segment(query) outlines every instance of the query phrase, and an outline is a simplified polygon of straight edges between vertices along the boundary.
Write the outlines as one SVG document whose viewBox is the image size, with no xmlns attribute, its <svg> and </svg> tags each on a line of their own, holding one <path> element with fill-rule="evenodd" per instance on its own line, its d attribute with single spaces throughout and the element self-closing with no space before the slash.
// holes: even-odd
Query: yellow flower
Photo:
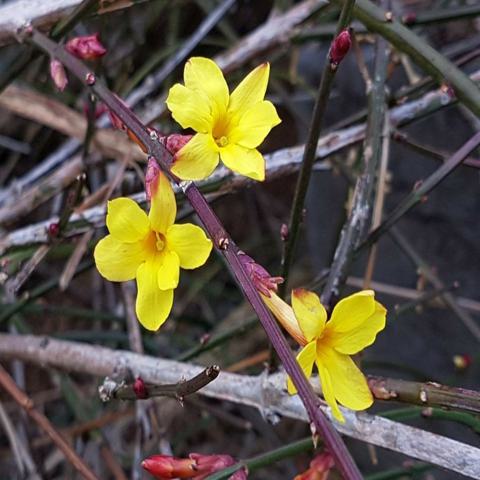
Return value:
<svg viewBox="0 0 480 480">
<path fill-rule="evenodd" d="M 168 179 L 160 172 L 157 179 L 151 186 L 151 206 L 148 216 L 137 203 L 128 198 L 121 197 L 108 202 L 106 222 L 110 234 L 99 241 L 95 248 L 94 255 L 97 268 L 101 275 L 111 281 L 123 282 L 136 278 L 138 291 L 136 302 L 136 313 L 141 324 L 148 330 L 158 330 L 167 318 L 171 310 L 173 302 L 173 291 L 178 285 L 180 267 L 186 269 L 194 269 L 204 264 L 208 258 L 212 248 L 212 243 L 201 228 L 192 224 L 174 224 L 176 213 L 176 203 L 174 193 Z"/>
<path fill-rule="evenodd" d="M 281 122 L 272 103 L 264 100 L 269 76 L 269 63 L 264 63 L 256 68 L 230 93 L 222 72 L 212 60 L 200 57 L 192 57 L 186 64 L 184 70 L 184 85 L 176 84 L 170 89 L 166 103 L 176 121 L 184 128 L 191 128 L 197 133 L 175 156 L 171 171 L 180 178 L 186 180 L 200 180 L 209 176 L 217 166 L 220 158 L 227 167 L 238 173 L 262 182 L 265 177 L 265 160 L 257 148 L 264 140 L 272 128 Z"/>
<path fill-rule="evenodd" d="M 338 406 L 337 401 L 344 406 L 353 410 L 363 410 L 371 406 L 373 398 L 365 377 L 349 356 L 359 352 L 374 342 L 377 334 L 385 327 L 386 309 L 374 299 L 374 292 L 370 290 L 361 291 L 343 299 L 335 306 L 329 321 L 327 321 L 327 313 L 316 294 L 302 289 L 297 289 L 292 292 L 292 309 L 272 291 L 270 298 L 263 296 L 264 301 L 287 331 L 303 346 L 296 359 L 307 377 L 311 378 L 314 362 L 317 367 L 324 397 L 331 409 L 334 417 L 344 423 L 344 418 Z M 291 395 L 296 393 L 296 389 L 289 377 L 287 384 L 288 391 Z"/>
</svg>

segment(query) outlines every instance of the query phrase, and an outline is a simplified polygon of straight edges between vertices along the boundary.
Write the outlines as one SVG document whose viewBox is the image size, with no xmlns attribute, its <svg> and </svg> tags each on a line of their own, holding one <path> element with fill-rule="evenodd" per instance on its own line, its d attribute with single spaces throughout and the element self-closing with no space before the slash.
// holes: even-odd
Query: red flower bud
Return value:
<svg viewBox="0 0 480 480">
<path fill-rule="evenodd" d="M 239 257 L 256 289 L 264 295 L 270 298 L 270 291 L 277 292 L 277 285 L 283 283 L 283 277 L 272 277 L 265 268 L 258 264 L 249 256 L 242 252 L 239 252 Z"/>
<path fill-rule="evenodd" d="M 337 66 L 341 62 L 348 52 L 350 48 L 351 44 L 351 35 L 349 29 L 346 29 L 341 32 L 338 35 L 333 41 L 330 49 L 329 56 L 330 62 L 333 66 Z"/>
<path fill-rule="evenodd" d="M 334 467 L 334 462 L 333 458 L 330 453 L 325 452 L 316 456 L 310 463 L 309 469 L 302 473 L 296 476 L 294 480 L 327 480 L 331 469 Z"/>
<path fill-rule="evenodd" d="M 160 138 L 161 142 L 169 152 L 174 156 L 184 145 L 190 141 L 193 135 L 170 134 L 172 135 L 165 136 Z"/>
<path fill-rule="evenodd" d="M 97 33 L 89 36 L 84 36 L 76 37 L 68 41 L 65 46 L 68 52 L 77 57 L 84 60 L 90 60 L 98 58 L 106 54 L 106 48 L 102 44 L 99 39 L 99 34 Z"/>
<path fill-rule="evenodd" d="M 62 63 L 55 59 L 50 60 L 50 75 L 54 83 L 58 90 L 63 91 L 68 84 L 68 80 L 65 69 Z"/>
<path fill-rule="evenodd" d="M 149 157 L 145 177 L 145 183 L 146 197 L 149 202 L 155 193 L 158 185 L 158 180 L 161 170 L 155 158 L 153 157 Z"/>
<path fill-rule="evenodd" d="M 133 390 L 135 394 L 138 399 L 144 399 L 148 398 L 148 390 L 142 378 L 140 377 L 139 377 L 134 381 L 133 386 Z"/>
<path fill-rule="evenodd" d="M 144 460 L 141 465 L 147 471 L 155 477 L 161 479 L 171 479 L 178 478 L 185 479 L 192 478 L 192 476 L 196 474 L 195 461 L 191 459 L 185 459 L 164 455 L 154 455 Z"/>
<path fill-rule="evenodd" d="M 58 222 L 54 222 L 48 225 L 48 232 L 49 236 L 53 238 L 57 237 L 60 231 L 60 226 Z"/>
<path fill-rule="evenodd" d="M 176 478 L 198 480 L 203 480 L 215 472 L 222 470 L 236 463 L 234 459 L 228 455 L 205 455 L 193 453 L 186 459 L 163 455 L 155 455 L 145 459 L 142 463 L 142 467 L 157 478 L 163 480 Z M 230 476 L 230 480 L 246 480 L 247 474 L 243 468 Z"/>
<path fill-rule="evenodd" d="M 414 23 L 415 23 L 417 16 L 415 12 L 409 12 L 402 16 L 402 22 L 406 25 L 410 25 Z"/>
</svg>

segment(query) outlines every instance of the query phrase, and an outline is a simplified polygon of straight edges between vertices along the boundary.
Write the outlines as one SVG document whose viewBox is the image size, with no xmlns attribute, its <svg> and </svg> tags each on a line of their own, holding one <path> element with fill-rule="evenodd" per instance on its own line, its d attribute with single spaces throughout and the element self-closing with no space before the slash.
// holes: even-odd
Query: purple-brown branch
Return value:
<svg viewBox="0 0 480 480">
<path fill-rule="evenodd" d="M 157 133 L 146 128 L 130 109 L 124 104 L 80 61 L 71 55 L 63 48 L 38 31 L 26 31 L 26 39 L 59 61 L 98 96 L 123 123 L 144 148 L 147 154 L 157 159 L 161 167 L 170 178 L 181 187 L 214 243 L 217 250 L 224 255 L 231 271 L 245 296 L 254 309 L 260 320 L 286 371 L 295 385 L 312 423 L 312 432 L 321 436 L 334 458 L 338 468 L 346 480 L 361 479 L 361 474 L 342 440 L 329 421 L 319 408 L 320 402 L 298 364 L 280 328 L 260 297 L 239 257 L 239 249 L 230 237 L 204 197 L 193 182 L 182 182 L 170 172 L 172 156 L 158 140 Z"/>
</svg>

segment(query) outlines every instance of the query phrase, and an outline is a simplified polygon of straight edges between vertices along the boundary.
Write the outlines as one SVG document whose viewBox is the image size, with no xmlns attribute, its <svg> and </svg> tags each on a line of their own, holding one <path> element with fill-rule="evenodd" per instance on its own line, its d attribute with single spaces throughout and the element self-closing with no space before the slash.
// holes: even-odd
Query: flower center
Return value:
<svg viewBox="0 0 480 480">
<path fill-rule="evenodd" d="M 160 233 L 156 232 L 155 233 L 156 241 L 155 243 L 156 249 L 160 252 L 164 250 L 166 244 L 166 240 L 164 235 Z"/>
<path fill-rule="evenodd" d="M 221 136 L 220 138 L 216 139 L 216 142 L 219 147 L 226 147 L 224 146 L 228 145 L 228 138 L 225 136 Z"/>
</svg>

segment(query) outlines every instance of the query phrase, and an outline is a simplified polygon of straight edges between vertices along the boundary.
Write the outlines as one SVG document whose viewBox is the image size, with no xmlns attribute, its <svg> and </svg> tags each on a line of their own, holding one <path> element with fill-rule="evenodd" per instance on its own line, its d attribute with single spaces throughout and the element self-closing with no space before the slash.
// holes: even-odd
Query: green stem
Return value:
<svg viewBox="0 0 480 480">
<path fill-rule="evenodd" d="M 388 23 L 385 16 L 386 12 L 368 0 L 357 0 L 353 15 L 371 31 L 380 34 L 399 50 L 407 54 L 424 70 L 428 73 L 440 84 L 449 83 L 460 101 L 476 115 L 480 117 L 480 91 L 473 81 L 444 56 L 438 52 L 412 31 L 394 19 Z M 346 0 L 333 0 L 337 5 L 345 4 Z"/>
<path fill-rule="evenodd" d="M 234 465 L 207 477 L 206 480 L 219 480 L 228 479 L 233 473 L 245 467 L 249 473 L 287 458 L 306 452 L 311 451 L 314 447 L 311 436 L 263 454 L 241 461 Z"/>
<path fill-rule="evenodd" d="M 340 234 L 340 239 L 336 248 L 328 277 L 321 296 L 322 303 L 327 307 L 337 295 L 346 278 L 354 256 L 355 249 L 363 239 L 370 223 L 372 208 L 372 199 L 382 152 L 382 136 L 384 132 L 385 118 L 387 108 L 385 87 L 389 54 L 388 43 L 380 36 L 376 39 L 375 50 L 375 56 L 374 79 L 371 85 L 367 85 L 368 97 L 368 107 L 369 111 L 362 158 L 363 171 L 357 180 L 353 196 L 351 212 Z"/>
<path fill-rule="evenodd" d="M 406 477 L 412 477 L 414 474 L 421 473 L 433 468 L 430 464 L 419 463 L 414 465 L 402 468 L 393 469 L 365 476 L 365 480 L 388 480 L 403 479 Z"/>
<path fill-rule="evenodd" d="M 456 6 L 455 8 L 441 9 L 429 11 L 427 10 L 417 14 L 409 15 L 408 13 L 402 17 L 402 22 L 406 25 L 410 26 L 419 25 L 426 25 L 452 21 L 471 18 L 472 17 L 477 17 L 480 13 L 480 5 L 472 5 Z"/>
<path fill-rule="evenodd" d="M 294 251 L 303 214 L 304 204 L 313 167 L 317 145 L 331 89 L 337 68 L 333 68 L 329 58 L 326 58 L 311 121 L 300 171 L 297 180 L 288 229 L 288 236 L 283 248 L 281 264 L 282 263 L 281 275 L 284 279 L 284 283 L 280 286 L 279 293 L 281 297 L 284 297 L 288 284 L 288 278 Z M 346 0 L 344 4 L 338 21 L 335 39 L 338 34 L 347 27 L 350 22 L 351 15 L 355 0 Z"/>
</svg>

